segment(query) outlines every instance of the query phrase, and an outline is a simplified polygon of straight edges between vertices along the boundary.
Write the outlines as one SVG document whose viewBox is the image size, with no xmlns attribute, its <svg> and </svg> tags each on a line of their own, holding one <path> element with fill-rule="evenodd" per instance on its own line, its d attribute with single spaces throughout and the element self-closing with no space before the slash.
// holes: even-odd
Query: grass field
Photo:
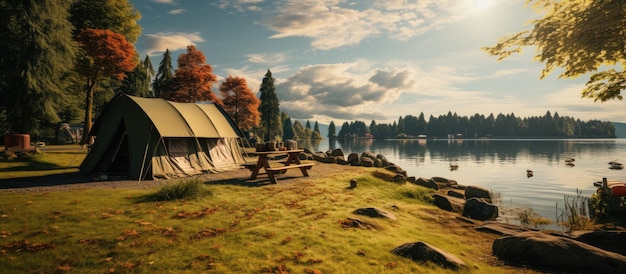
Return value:
<svg viewBox="0 0 626 274">
<path fill-rule="evenodd" d="M 41 176 L 78 171 L 78 167 L 85 157 L 87 153 L 86 149 L 81 148 L 79 145 L 65 145 L 61 146 L 48 146 L 40 149 L 42 153 L 30 155 L 26 157 L 20 157 L 7 161 L 0 161 L 0 179 L 5 179 L 29 177 Z M 0 153 L 4 153 L 4 149 L 2 146 Z"/>
<path fill-rule="evenodd" d="M 208 195 L 194 199 L 177 199 L 169 201 L 149 201 L 161 189 L 135 190 L 123 188 L 40 192 L 0 192 L 0 272 L 9 273 L 288 273 L 458 273 L 432 264 L 418 263 L 391 253 L 392 249 L 404 243 L 423 241 L 458 256 L 471 267 L 460 273 L 508 273 L 533 272 L 502 265 L 491 256 L 491 242 L 496 236 L 478 232 L 456 218 L 454 214 L 440 210 L 430 204 L 430 190 L 414 185 L 401 185 L 380 180 L 371 169 L 358 168 L 293 184 L 287 180 L 275 185 L 255 187 L 222 183 L 201 183 L 200 188 Z M 53 172 L 73 158 L 75 154 L 64 152 L 59 154 L 47 153 L 41 161 L 47 169 L 33 172 Z M 372 218 L 353 214 L 354 209 L 374 206 L 395 214 L 398 220 Z M 348 218 L 356 218 L 369 225 L 363 228 L 352 227 Z M 351 179 L 358 180 L 358 188 L 346 188 Z M 188 181 L 172 181 L 171 185 L 183 184 Z M 20 172 L 29 172 L 25 166 Z M 26 167 L 41 167 L 37 164 Z"/>
</svg>

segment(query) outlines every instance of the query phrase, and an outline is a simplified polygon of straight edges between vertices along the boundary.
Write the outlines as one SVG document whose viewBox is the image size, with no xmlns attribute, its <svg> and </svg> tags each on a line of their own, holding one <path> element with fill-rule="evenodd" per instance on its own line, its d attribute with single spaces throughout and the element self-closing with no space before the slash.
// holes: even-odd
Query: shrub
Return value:
<svg viewBox="0 0 626 274">
<path fill-rule="evenodd" d="M 205 188 L 203 182 L 197 179 L 190 179 L 188 180 L 182 180 L 174 184 L 165 186 L 160 189 L 156 192 L 146 197 L 141 201 L 166 201 L 184 199 L 196 199 L 204 197 L 212 194 L 209 190 Z"/>
</svg>

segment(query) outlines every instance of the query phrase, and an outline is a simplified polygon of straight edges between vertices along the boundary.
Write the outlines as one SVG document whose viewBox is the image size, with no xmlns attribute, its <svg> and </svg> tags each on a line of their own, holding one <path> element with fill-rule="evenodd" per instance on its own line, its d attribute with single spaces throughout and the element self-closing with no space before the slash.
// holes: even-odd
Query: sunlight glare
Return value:
<svg viewBox="0 0 626 274">
<path fill-rule="evenodd" d="M 470 5 L 470 10 L 477 12 L 483 11 L 488 9 L 492 4 L 493 0 L 468 0 L 468 4 Z"/>
</svg>

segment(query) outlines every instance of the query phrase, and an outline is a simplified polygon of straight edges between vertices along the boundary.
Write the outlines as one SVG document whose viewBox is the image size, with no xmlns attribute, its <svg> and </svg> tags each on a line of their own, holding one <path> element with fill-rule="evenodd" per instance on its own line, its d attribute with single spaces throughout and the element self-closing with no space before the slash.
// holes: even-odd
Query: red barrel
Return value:
<svg viewBox="0 0 626 274">
<path fill-rule="evenodd" d="M 30 135 L 28 134 L 8 134 L 4 136 L 4 140 L 5 148 L 16 147 L 20 149 L 26 149 L 30 148 Z"/>
</svg>

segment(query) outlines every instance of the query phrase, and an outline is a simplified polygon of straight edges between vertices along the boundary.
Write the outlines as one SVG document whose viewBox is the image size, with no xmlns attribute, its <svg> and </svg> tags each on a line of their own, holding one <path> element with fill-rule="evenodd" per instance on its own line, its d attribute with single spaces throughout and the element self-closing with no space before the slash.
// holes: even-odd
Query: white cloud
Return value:
<svg viewBox="0 0 626 274">
<path fill-rule="evenodd" d="M 282 53 L 276 53 L 272 54 L 266 53 L 268 54 L 249 54 L 245 56 L 249 58 L 248 59 L 247 61 L 251 63 L 262 64 L 275 64 L 280 63 L 286 60 L 286 56 Z"/>
<path fill-rule="evenodd" d="M 168 14 L 175 15 L 177 15 L 182 14 L 186 12 L 186 9 L 176 9 L 169 11 Z"/>
<path fill-rule="evenodd" d="M 152 0 L 152 2 L 153 2 L 161 4 L 166 4 L 175 5 L 178 3 L 174 0 Z"/>
<path fill-rule="evenodd" d="M 147 46 L 147 54 L 151 55 L 162 52 L 165 52 L 166 49 L 173 51 L 181 49 L 185 49 L 188 45 L 194 45 L 199 42 L 204 42 L 203 38 L 197 33 L 186 33 L 178 32 L 174 33 L 162 32 L 151 34 L 145 34 L 145 39 Z"/>
<path fill-rule="evenodd" d="M 343 5 L 345 1 L 330 1 L 318 0 L 305 2 L 293 1 L 284 2 L 275 5 L 276 13 L 265 21 L 267 27 L 277 33 L 270 38 L 303 37 L 311 38 L 311 47 L 321 50 L 329 50 L 342 47 L 356 45 L 369 38 L 386 35 L 390 38 L 398 40 L 407 40 L 426 32 L 460 20 L 466 16 L 468 11 L 464 11 L 461 7 L 463 1 L 447 0 L 428 0 L 412 1 L 400 0 L 390 1 L 384 0 L 376 1 L 371 6 Z"/>
</svg>

